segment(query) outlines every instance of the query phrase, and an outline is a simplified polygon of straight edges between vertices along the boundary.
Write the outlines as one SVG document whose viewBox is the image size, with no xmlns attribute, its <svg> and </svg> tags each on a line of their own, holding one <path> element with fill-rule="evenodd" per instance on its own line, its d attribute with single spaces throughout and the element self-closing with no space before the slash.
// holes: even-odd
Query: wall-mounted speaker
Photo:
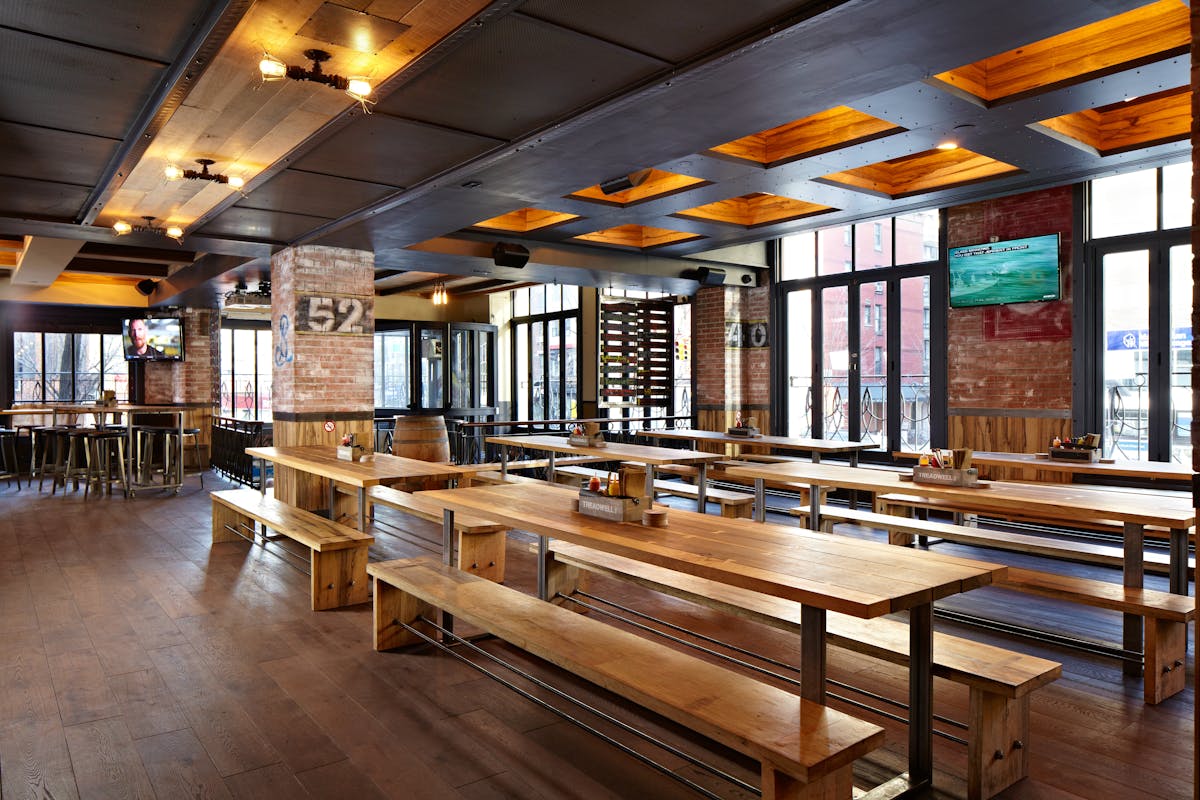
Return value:
<svg viewBox="0 0 1200 800">
<path fill-rule="evenodd" d="M 705 286 L 710 286 L 723 285 L 725 278 L 725 270 L 718 268 L 701 267 L 696 270 L 696 278 L 700 285 Z"/>
<path fill-rule="evenodd" d="M 140 281 L 135 285 L 138 292 L 147 297 L 154 293 L 157 286 L 157 282 L 148 278 Z"/>
<path fill-rule="evenodd" d="M 529 249 L 521 245 L 498 242 L 493 249 L 493 259 L 496 266 L 515 268 L 523 268 L 528 262 L 530 255 Z"/>
</svg>

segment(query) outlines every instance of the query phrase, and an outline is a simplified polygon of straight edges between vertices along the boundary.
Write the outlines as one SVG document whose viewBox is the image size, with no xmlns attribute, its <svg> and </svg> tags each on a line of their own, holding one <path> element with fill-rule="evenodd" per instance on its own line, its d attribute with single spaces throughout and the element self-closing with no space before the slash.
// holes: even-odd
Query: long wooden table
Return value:
<svg viewBox="0 0 1200 800">
<path fill-rule="evenodd" d="M 972 464 L 1060 473 L 1070 476 L 1085 475 L 1132 478 L 1173 483 L 1177 485 L 1186 484 L 1180 488 L 1190 488 L 1190 483 L 1195 473 L 1188 466 L 1171 462 L 1117 460 L 1093 462 L 1050 458 L 1048 454 L 991 452 L 984 451 L 972 453 Z"/>
<path fill-rule="evenodd" d="M 638 435 L 656 440 L 663 439 L 685 440 L 693 442 L 693 446 L 697 446 L 700 441 L 716 443 L 764 447 L 811 453 L 813 463 L 819 463 L 823 454 L 848 454 L 850 466 L 857 466 L 861 451 L 877 448 L 878 444 L 867 441 L 848 441 L 759 435 L 754 437 L 736 436 L 723 432 L 684 428 L 654 429 L 638 431 Z"/>
<path fill-rule="evenodd" d="M 647 509 L 653 507 L 654 487 L 654 469 L 655 465 L 696 463 L 698 467 L 697 496 L 697 508 L 701 513 L 705 510 L 707 501 L 706 468 L 707 462 L 721 459 L 719 454 L 690 450 L 666 448 L 615 442 L 608 442 L 602 448 L 569 444 L 566 437 L 546 435 L 528 436 L 491 436 L 486 439 L 487 443 L 545 451 L 548 453 L 548 466 L 549 480 L 553 482 L 555 466 L 555 456 L 560 453 L 598 457 L 607 460 L 636 462 L 646 466 Z M 508 453 L 506 447 L 501 449 L 501 476 L 507 476 Z"/>
<path fill-rule="evenodd" d="M 958 510 L 969 512 L 1036 512 L 1066 522 L 1120 521 L 1123 525 L 1124 550 L 1123 584 L 1128 587 L 1142 587 L 1144 583 L 1144 529 L 1147 524 L 1169 528 L 1170 544 L 1169 580 L 1172 593 L 1188 594 L 1188 529 L 1196 523 L 1195 510 L 1186 494 L 1176 498 L 1142 496 L 1109 491 L 1078 484 L 1042 484 L 989 481 L 977 489 L 904 481 L 900 472 L 799 462 L 786 462 L 729 468 L 729 473 L 755 480 L 756 501 L 761 510 L 765 480 L 782 480 L 808 483 L 812 488 L 813 507 L 809 516 L 811 528 L 819 527 L 819 488 L 840 488 L 878 493 L 900 492 L 949 501 Z M 1133 652 L 1143 652 L 1142 618 L 1125 614 L 1122 646 Z"/>
<path fill-rule="evenodd" d="M 265 476 L 265 461 L 329 479 L 329 514 L 333 517 L 336 504 L 336 483 L 342 483 L 356 488 L 358 504 L 357 522 L 359 531 L 367 531 L 367 506 L 366 491 L 369 487 L 418 478 L 445 478 L 455 482 L 463 472 L 453 465 L 428 462 L 381 453 L 369 453 L 357 462 L 337 458 L 335 446 L 299 446 L 294 447 L 252 447 L 245 450 L 247 454 L 260 460 L 260 475 Z M 264 477 L 262 484 L 264 493 L 266 481 Z"/>
<path fill-rule="evenodd" d="M 555 538 L 802 603 L 801 693 L 807 698 L 824 703 L 826 675 L 825 634 L 827 610 L 867 619 L 908 610 L 911 650 L 910 675 L 909 783 L 914 787 L 926 786 L 932 777 L 932 601 L 994 582 L 1006 576 L 1005 566 L 810 532 L 782 526 L 671 509 L 666 529 L 585 517 L 572 509 L 576 493 L 567 488 L 522 484 L 431 491 L 423 494 L 444 507 L 445 558 L 452 563 L 454 513 L 479 513 L 539 537 L 538 593 L 547 600 L 548 539 Z"/>
</svg>

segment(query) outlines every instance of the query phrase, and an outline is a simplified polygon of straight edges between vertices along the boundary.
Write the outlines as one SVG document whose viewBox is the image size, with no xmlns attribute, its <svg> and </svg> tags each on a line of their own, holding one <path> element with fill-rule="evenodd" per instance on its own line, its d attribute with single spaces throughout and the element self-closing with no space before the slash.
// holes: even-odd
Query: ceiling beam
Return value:
<svg viewBox="0 0 1200 800">
<path fill-rule="evenodd" d="M 82 246 L 82 241 L 42 237 L 26 237 L 24 250 L 18 258 L 16 268 L 10 278 L 11 283 L 18 285 L 49 286 L 58 278 Z"/>
<path fill-rule="evenodd" d="M 158 263 L 123 262 L 112 260 L 76 257 L 67 266 L 64 271 L 117 276 L 134 276 L 156 278 L 164 278 L 169 276 L 170 271 L 167 265 Z"/>
</svg>

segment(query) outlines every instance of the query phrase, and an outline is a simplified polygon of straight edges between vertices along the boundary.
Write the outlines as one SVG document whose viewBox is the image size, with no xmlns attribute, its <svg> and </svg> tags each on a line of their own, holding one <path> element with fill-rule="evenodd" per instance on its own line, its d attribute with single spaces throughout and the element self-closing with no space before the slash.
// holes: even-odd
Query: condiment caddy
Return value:
<svg viewBox="0 0 1200 800">
<path fill-rule="evenodd" d="M 921 454 L 918 466 L 914 467 L 912 477 L 914 483 L 919 483 L 976 488 L 985 485 L 978 482 L 978 471 L 970 466 L 973 456 L 971 449 L 936 449 L 927 454 Z"/>
</svg>

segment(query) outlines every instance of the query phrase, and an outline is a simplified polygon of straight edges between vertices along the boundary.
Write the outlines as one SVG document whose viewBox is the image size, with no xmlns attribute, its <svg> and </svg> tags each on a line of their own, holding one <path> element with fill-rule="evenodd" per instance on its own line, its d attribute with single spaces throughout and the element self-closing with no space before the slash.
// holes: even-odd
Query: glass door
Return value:
<svg viewBox="0 0 1200 800">
<path fill-rule="evenodd" d="M 1191 311 L 1192 285 L 1190 244 L 1152 241 L 1145 245 L 1107 245 L 1096 250 L 1100 299 L 1098 373 L 1100 423 L 1104 456 L 1118 459 L 1191 462 Z"/>
</svg>

